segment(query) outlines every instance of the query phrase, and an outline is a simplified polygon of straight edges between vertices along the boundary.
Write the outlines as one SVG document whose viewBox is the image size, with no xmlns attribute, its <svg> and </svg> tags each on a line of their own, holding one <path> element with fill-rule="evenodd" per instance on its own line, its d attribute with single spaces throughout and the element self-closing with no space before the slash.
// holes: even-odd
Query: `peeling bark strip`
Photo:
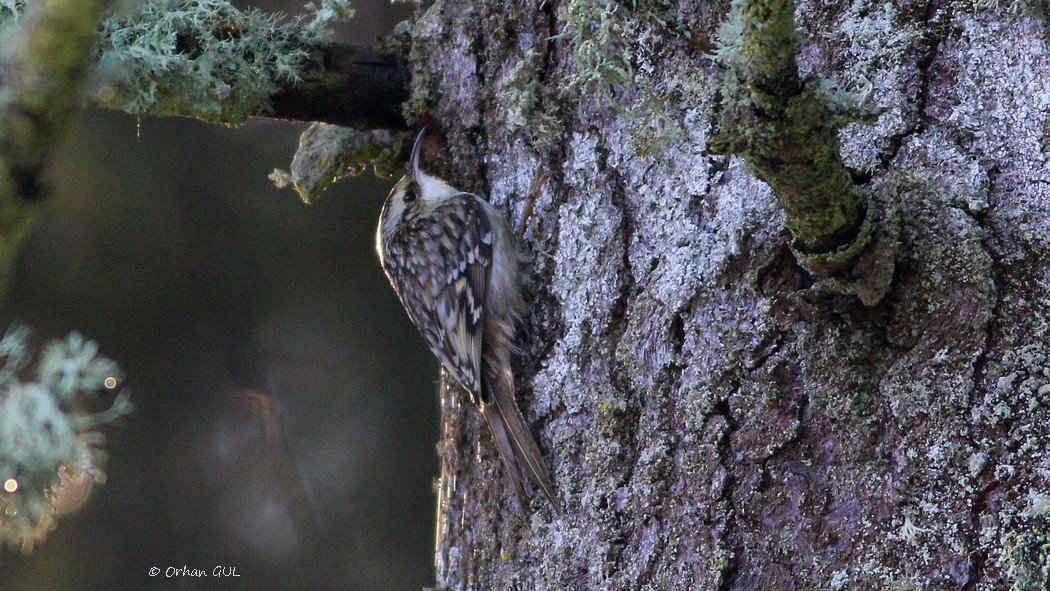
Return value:
<svg viewBox="0 0 1050 591">
<path fill-rule="evenodd" d="M 383 52 L 371 47 L 333 44 L 323 47 L 319 55 L 307 67 L 307 73 L 300 83 L 285 88 L 272 97 L 273 117 L 306 121 L 319 121 L 359 129 L 408 129 L 402 114 L 402 105 L 408 98 L 408 75 L 403 58 Z"/>
</svg>

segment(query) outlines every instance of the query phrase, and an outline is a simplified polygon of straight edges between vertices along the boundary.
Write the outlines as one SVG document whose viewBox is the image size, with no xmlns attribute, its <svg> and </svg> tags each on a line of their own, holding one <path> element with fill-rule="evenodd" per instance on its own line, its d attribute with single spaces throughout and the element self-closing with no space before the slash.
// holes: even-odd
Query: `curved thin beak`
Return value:
<svg viewBox="0 0 1050 591">
<path fill-rule="evenodd" d="M 421 145 L 426 129 L 425 125 L 420 131 L 415 141 L 411 152 L 410 161 L 410 167 L 409 172 L 413 178 L 418 178 L 420 174 L 419 162 Z"/>
</svg>

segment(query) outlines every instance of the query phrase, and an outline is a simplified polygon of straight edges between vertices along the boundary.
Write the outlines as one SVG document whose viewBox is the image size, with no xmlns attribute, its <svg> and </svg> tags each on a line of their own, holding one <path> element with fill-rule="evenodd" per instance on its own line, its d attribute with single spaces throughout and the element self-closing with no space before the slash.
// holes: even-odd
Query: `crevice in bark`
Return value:
<svg viewBox="0 0 1050 591">
<path fill-rule="evenodd" d="M 636 280 L 630 258 L 630 245 L 635 232 L 634 219 L 626 198 L 623 180 L 617 171 L 608 164 L 608 151 L 599 145 L 598 149 L 598 167 L 610 180 L 610 200 L 620 213 L 619 225 L 616 231 L 622 249 L 619 278 L 619 294 L 612 307 L 611 322 L 606 336 L 609 340 L 608 355 L 612 361 L 609 366 L 610 380 L 613 386 L 624 394 L 627 406 L 621 419 L 620 439 L 623 446 L 621 464 L 623 469 L 621 486 L 625 488 L 630 486 L 634 478 L 640 455 L 638 439 L 642 409 L 646 406 L 646 401 L 641 397 L 641 393 L 633 384 L 628 368 L 622 367 L 616 360 L 616 353 L 621 344 L 629 324 L 629 307 L 636 290 Z M 610 549 L 614 554 L 609 561 L 610 574 L 622 570 L 621 561 L 631 536 L 630 523 L 634 520 L 626 519 L 620 510 L 612 510 L 616 533 L 609 539 Z"/>
<path fill-rule="evenodd" d="M 769 463 L 789 453 L 803 438 L 804 432 L 806 429 L 805 414 L 809 406 L 809 397 L 802 393 L 797 400 L 786 401 L 795 406 L 795 414 L 796 422 L 791 437 L 779 443 L 774 447 L 770 449 L 767 455 L 759 460 L 758 463 L 762 470 L 766 470 Z"/>
<path fill-rule="evenodd" d="M 535 250 L 532 269 L 536 279 L 529 287 L 533 289 L 534 296 L 530 306 L 533 311 L 525 320 L 530 344 L 540 343 L 540 349 L 533 346 L 528 357 L 528 369 L 519 387 L 533 388 L 532 381 L 565 333 L 566 326 L 557 297 L 551 289 L 557 260 L 548 253 L 557 252 L 560 244 L 561 226 L 561 216 L 557 213 L 568 201 L 563 165 L 566 161 L 567 146 L 571 137 L 566 130 L 558 142 L 548 149 L 545 161 L 541 158 L 541 166 L 546 166 L 547 180 L 549 184 L 550 206 L 551 214 L 543 217 L 550 225 L 543 234 L 544 244 L 534 240 Z M 556 59 L 549 43 L 544 43 L 543 68 L 539 68 L 539 75 L 542 81 L 555 66 Z M 546 14 L 552 32 L 557 21 L 553 6 L 545 3 L 540 8 L 542 14 Z M 537 315 L 542 315 L 546 322 L 547 332 L 541 334 L 538 329 L 545 324 Z M 569 130 L 569 121 L 561 120 L 563 129 Z M 543 213 L 535 210 L 534 215 L 537 219 Z M 565 406 L 559 405 L 555 412 L 563 411 Z"/>
<path fill-rule="evenodd" d="M 990 271 L 995 296 L 990 313 L 990 317 L 985 328 L 985 341 L 981 352 L 975 360 L 971 377 L 973 387 L 968 397 L 968 404 L 973 405 L 973 396 L 978 387 L 979 381 L 987 376 L 988 358 L 995 332 L 1001 324 L 1000 315 L 1002 299 L 1002 281 L 1004 270 L 999 259 L 986 243 L 986 239 L 982 239 L 982 247 L 989 257 L 991 262 Z M 988 209 L 982 212 L 980 216 L 967 213 L 984 232 L 988 229 L 983 222 L 994 206 L 991 202 L 991 196 L 995 194 L 997 178 L 1000 170 L 996 167 L 984 170 L 989 180 L 988 191 L 989 200 Z"/>
<path fill-rule="evenodd" d="M 984 570 L 990 554 L 990 549 L 979 549 L 970 555 L 969 562 L 968 581 L 962 586 L 962 591 L 974 591 L 984 578 Z M 997 480 L 993 480 L 980 491 L 974 500 L 970 513 L 971 525 L 976 529 L 980 529 L 980 519 L 982 515 L 990 510 L 989 502 L 990 496 L 1001 488 L 1001 483 Z"/>
<path fill-rule="evenodd" d="M 1003 271 L 1002 264 L 982 238 L 982 248 L 988 255 L 991 262 L 990 268 L 994 297 L 989 318 L 984 328 L 984 339 L 982 347 L 974 362 L 970 378 L 972 386 L 967 396 L 967 407 L 974 407 L 976 393 L 984 389 L 983 382 L 987 376 L 987 370 L 995 334 L 1001 325 L 1002 283 Z M 991 481 L 973 498 L 970 513 L 970 525 L 975 532 L 974 539 L 980 540 L 981 517 L 990 511 L 994 512 L 989 503 L 990 496 L 1000 489 L 1003 484 L 993 476 Z M 984 578 L 986 565 L 990 554 L 990 548 L 981 548 L 978 541 L 978 547 L 974 549 L 969 558 L 968 578 L 961 591 L 974 591 Z M 1013 421 L 1009 419 L 1003 422 L 995 440 L 1000 441 L 1008 441 Z M 988 196 L 994 195 L 998 169 L 993 167 L 984 171 L 989 178 Z M 988 209 L 978 216 L 965 211 L 983 231 L 987 229 L 983 222 L 992 207 L 990 202 Z M 979 448 L 979 437 L 972 428 L 968 439 L 975 448 Z M 989 463 L 996 461 L 999 458 L 992 458 Z"/>
<path fill-rule="evenodd" d="M 467 29 L 475 32 L 470 44 L 474 56 L 476 85 L 475 89 L 477 103 L 490 112 L 490 116 L 483 118 L 482 121 L 489 121 L 496 120 L 494 109 L 495 102 L 492 96 L 487 79 L 486 67 L 488 63 L 489 53 L 486 44 L 487 32 L 481 22 L 481 15 L 471 12 L 470 17 L 476 25 Z M 475 132 L 469 134 L 474 152 L 471 156 L 476 172 L 477 182 L 480 186 L 475 189 L 487 195 L 491 195 L 490 173 L 485 154 L 490 152 L 487 147 L 490 144 L 488 130 L 483 122 L 481 122 Z M 483 9 L 484 5 L 478 5 L 477 10 Z"/>
<path fill-rule="evenodd" d="M 622 178 L 616 169 L 608 165 L 608 151 L 600 145 L 597 149 L 598 157 L 598 168 L 611 182 L 610 200 L 620 215 L 619 224 L 616 233 L 621 242 L 619 285 L 619 294 L 611 309 L 612 322 L 608 331 L 611 345 L 610 349 L 614 352 L 621 342 L 628 327 L 628 311 L 631 298 L 635 293 L 636 281 L 630 257 L 630 243 L 635 234 L 635 224 L 628 203 Z M 629 388 L 630 378 L 624 375 L 614 365 L 612 378 L 617 387 L 623 386 Z"/>
<path fill-rule="evenodd" d="M 753 352 L 752 358 L 748 363 L 748 368 L 752 373 L 763 368 L 766 364 L 768 360 L 778 353 L 784 341 L 785 332 L 778 328 L 765 335 Z"/>
<path fill-rule="evenodd" d="M 741 541 L 736 539 L 736 509 L 733 497 L 736 483 L 735 470 L 737 463 L 734 458 L 732 447 L 732 436 L 740 428 L 732 414 L 728 399 L 739 390 L 740 384 L 738 378 L 733 378 L 732 393 L 715 404 L 712 415 L 721 417 L 726 423 L 726 431 L 718 446 L 720 464 L 726 471 L 726 480 L 721 491 L 719 502 L 726 507 L 725 531 L 723 543 L 729 554 L 717 591 L 731 591 L 739 576 L 739 569 L 744 549 Z"/>
<path fill-rule="evenodd" d="M 951 5 L 943 0 L 930 0 L 926 5 L 923 26 L 927 46 L 915 65 L 922 76 L 916 93 L 914 106 L 915 112 L 915 123 L 888 138 L 889 150 L 878 158 L 881 169 L 889 169 L 904 143 L 908 138 L 919 135 L 924 132 L 932 120 L 925 112 L 929 91 L 933 77 L 933 68 L 940 49 L 940 41 L 946 38 L 946 34 L 951 20 Z"/>
</svg>

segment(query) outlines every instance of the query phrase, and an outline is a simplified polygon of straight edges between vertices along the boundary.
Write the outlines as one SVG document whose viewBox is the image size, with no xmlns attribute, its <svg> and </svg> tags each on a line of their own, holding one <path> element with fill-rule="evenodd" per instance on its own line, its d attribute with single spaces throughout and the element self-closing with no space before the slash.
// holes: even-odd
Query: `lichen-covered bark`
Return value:
<svg viewBox="0 0 1050 591">
<path fill-rule="evenodd" d="M 447 137 L 447 159 L 432 164 L 454 183 L 487 194 L 518 223 L 530 183 L 541 168 L 549 174 L 525 233 L 534 254 L 531 302 L 517 368 L 520 402 L 548 459 L 566 514 L 556 517 L 540 502 L 521 518 L 489 437 L 459 392 L 445 391 L 437 583 L 448 589 L 1039 589 L 1045 587 L 1050 519 L 1050 169 L 1044 156 L 1050 104 L 1047 22 L 1032 11 L 998 10 L 963 1 L 799 2 L 800 68 L 855 86 L 870 80 L 880 116 L 871 124 L 850 124 L 840 134 L 843 159 L 875 189 L 890 195 L 902 230 L 892 290 L 876 307 L 813 288 L 813 279 L 795 263 L 784 221 L 769 190 L 735 159 L 711 156 L 703 149 L 720 113 L 720 73 L 701 52 L 729 2 L 680 2 L 672 20 L 652 2 L 609 4 L 596 0 L 541 3 L 439 3 L 422 7 L 414 27 L 415 98 L 430 101 L 429 117 Z M 548 41 L 585 10 L 603 11 L 629 34 L 602 39 L 628 63 L 634 82 L 575 98 L 560 91 L 578 82 L 575 43 L 601 28 Z"/>
</svg>

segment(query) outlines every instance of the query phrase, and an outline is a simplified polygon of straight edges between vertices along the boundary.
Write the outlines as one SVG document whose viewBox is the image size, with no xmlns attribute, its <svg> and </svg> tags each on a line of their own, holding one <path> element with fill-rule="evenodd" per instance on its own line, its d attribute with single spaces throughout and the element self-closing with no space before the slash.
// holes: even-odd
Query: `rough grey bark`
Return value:
<svg viewBox="0 0 1050 591">
<path fill-rule="evenodd" d="M 1050 566 L 1050 368 L 1047 349 L 1050 307 L 1050 170 L 1046 157 L 1050 69 L 1047 21 L 1021 3 L 922 1 L 799 2 L 800 68 L 853 86 L 871 81 L 874 105 L 884 109 L 873 124 L 850 124 L 840 134 L 843 156 L 857 177 L 895 193 L 902 240 L 891 293 L 872 309 L 849 297 L 812 290 L 812 279 L 794 263 L 782 217 L 768 189 L 733 157 L 711 156 L 704 147 L 720 112 L 720 71 L 697 47 L 707 47 L 729 3 L 684 0 L 672 9 L 677 27 L 643 15 L 649 3 L 441 3 L 421 8 L 414 30 L 415 94 L 431 101 L 430 117 L 447 137 L 447 159 L 431 166 L 460 186 L 485 193 L 518 223 L 530 183 L 541 167 L 548 175 L 525 234 L 535 254 L 531 303 L 518 362 L 519 400 L 548 459 L 566 514 L 557 517 L 539 503 L 522 519 L 488 436 L 460 393 L 445 390 L 437 561 L 439 587 L 454 589 L 1042 589 Z M 625 54 L 636 83 L 589 86 L 579 101 L 582 47 L 603 25 L 548 41 L 587 10 L 633 25 L 602 48 Z M 662 109 L 675 133 L 651 131 L 645 110 Z"/>
</svg>

